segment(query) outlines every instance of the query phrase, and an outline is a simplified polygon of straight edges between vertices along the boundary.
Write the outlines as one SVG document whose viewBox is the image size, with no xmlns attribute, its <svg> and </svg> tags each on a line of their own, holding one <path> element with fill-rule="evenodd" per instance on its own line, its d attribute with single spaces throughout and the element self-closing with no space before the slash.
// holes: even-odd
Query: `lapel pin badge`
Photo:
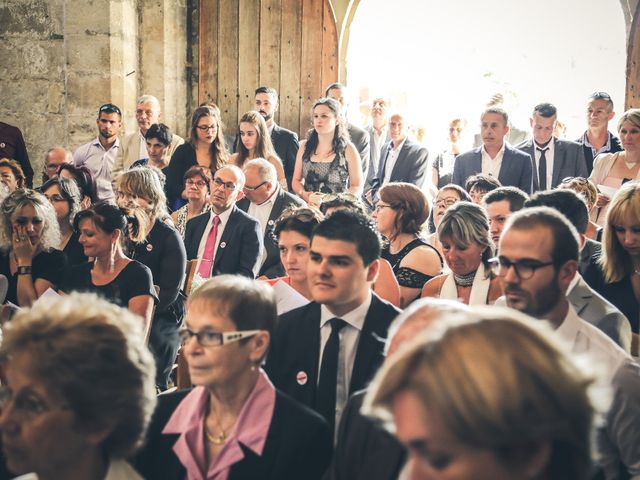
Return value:
<svg viewBox="0 0 640 480">
<path fill-rule="evenodd" d="M 268 225 L 272 226 L 275 223 L 274 220 L 270 219 L 272 220 L 268 220 Z"/>
<path fill-rule="evenodd" d="M 147 244 L 146 246 L 146 250 L 149 252 L 151 252 L 153 249 L 153 245 L 151 244 Z"/>
<path fill-rule="evenodd" d="M 226 242 L 221 242 L 220 244 L 220 248 L 225 248 L 226 246 Z"/>
<path fill-rule="evenodd" d="M 296 380 L 299 385 L 304 385 L 307 383 L 308 379 L 307 373 L 303 371 L 299 371 L 296 375 Z"/>
</svg>

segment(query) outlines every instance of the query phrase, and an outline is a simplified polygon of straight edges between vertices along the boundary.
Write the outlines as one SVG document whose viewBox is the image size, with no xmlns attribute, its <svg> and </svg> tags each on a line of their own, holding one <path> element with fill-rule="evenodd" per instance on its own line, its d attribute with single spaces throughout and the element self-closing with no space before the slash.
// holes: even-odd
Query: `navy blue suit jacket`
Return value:
<svg viewBox="0 0 640 480">
<path fill-rule="evenodd" d="M 428 150 L 409 138 L 407 138 L 402 146 L 392 170 L 390 177 L 389 182 L 405 182 L 415 184 L 418 188 L 422 188 L 428 168 Z M 374 195 L 380 187 L 382 187 L 384 182 L 387 159 L 393 147 L 393 141 L 389 141 L 382 148 L 380 155 L 377 177 L 373 178 L 372 185 Z"/>
<path fill-rule="evenodd" d="M 271 138 L 273 146 L 278 156 L 282 162 L 289 189 L 291 192 L 291 178 L 292 180 L 294 170 L 296 157 L 299 147 L 298 137 L 295 133 L 276 124 L 275 123 L 271 133 Z"/>
<path fill-rule="evenodd" d="M 520 151 L 506 143 L 504 154 L 498 178 L 503 186 L 513 186 L 519 188 L 528 194 L 531 194 L 533 190 L 532 163 L 531 157 L 527 153 Z M 455 160 L 452 179 L 452 183 L 456 184 L 464 188 L 466 180 L 471 176 L 482 172 L 482 156 L 481 152 L 482 146 L 459 155 Z"/>
<path fill-rule="evenodd" d="M 258 271 L 262 248 L 262 231 L 258 221 L 244 212 L 234 205 L 217 247 L 211 276 L 226 274 L 238 274 L 251 278 L 255 278 Z M 188 260 L 197 259 L 199 245 L 212 212 L 207 212 L 191 219 L 187 223 L 185 231 L 184 241 Z"/>
</svg>

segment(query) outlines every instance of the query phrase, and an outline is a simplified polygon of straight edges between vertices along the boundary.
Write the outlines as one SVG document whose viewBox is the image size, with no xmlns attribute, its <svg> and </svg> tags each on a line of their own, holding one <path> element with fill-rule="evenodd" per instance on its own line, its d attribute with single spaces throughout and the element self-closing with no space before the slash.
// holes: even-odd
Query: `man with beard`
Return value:
<svg viewBox="0 0 640 480">
<path fill-rule="evenodd" d="M 640 417 L 640 366 L 625 352 L 600 330 L 580 318 L 565 296 L 578 269 L 579 247 L 579 237 L 575 228 L 560 213 L 548 207 L 526 208 L 509 218 L 501 237 L 498 257 L 492 260 L 492 270 L 501 280 L 508 306 L 550 323 L 556 333 L 575 354 L 588 357 L 601 368 L 603 379 L 611 386 L 612 402 L 607 413 L 606 424 L 598 433 L 599 464 L 607 478 L 636 478 L 640 473 L 640 429 L 634 427 Z"/>
<path fill-rule="evenodd" d="M 120 148 L 120 142 L 118 135 L 122 126 L 120 109 L 111 103 L 102 105 L 99 109 L 96 123 L 99 131 L 98 137 L 94 140 L 79 147 L 74 153 L 73 162 L 76 167 L 85 166 L 91 171 L 96 181 L 98 199 L 114 203 L 114 193 L 112 187 L 112 170 Z"/>
<path fill-rule="evenodd" d="M 289 191 L 292 191 L 291 181 L 293 176 L 295 161 L 299 146 L 299 143 L 297 134 L 276 124 L 274 120 L 274 115 L 278 109 L 278 94 L 276 90 L 270 87 L 261 86 L 255 90 L 254 110 L 258 111 L 262 115 L 265 120 L 270 133 L 273 146 L 278 156 L 282 160 Z"/>
</svg>

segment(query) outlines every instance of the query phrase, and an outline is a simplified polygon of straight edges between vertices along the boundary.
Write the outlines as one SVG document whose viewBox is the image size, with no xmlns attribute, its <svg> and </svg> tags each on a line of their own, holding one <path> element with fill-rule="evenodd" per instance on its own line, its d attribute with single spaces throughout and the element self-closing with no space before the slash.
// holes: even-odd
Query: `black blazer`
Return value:
<svg viewBox="0 0 640 480">
<path fill-rule="evenodd" d="M 593 154 L 592 149 L 584 144 L 584 133 L 581 137 L 576 140 L 576 142 L 582 145 L 584 155 L 587 169 L 589 176 L 593 169 L 594 158 Z M 609 131 L 609 136 L 610 150 L 603 153 L 615 153 L 623 150 L 620 142 L 618 138 Z"/>
<path fill-rule="evenodd" d="M 298 197 L 293 195 L 278 187 L 271 212 L 267 224 L 264 235 L 263 244 L 267 252 L 267 256 L 259 271 L 258 276 L 265 276 L 269 278 L 276 278 L 286 275 L 280 260 L 280 255 L 278 245 L 273 235 L 273 231 L 275 222 L 286 208 L 290 206 L 302 206 L 306 204 Z M 248 198 L 244 197 L 236 204 L 239 209 L 247 213 L 251 202 Z"/>
<path fill-rule="evenodd" d="M 406 182 L 414 184 L 419 188 L 422 188 L 428 168 L 428 150 L 409 138 L 407 138 L 404 143 L 392 170 L 389 182 Z M 372 188 L 374 195 L 384 182 L 387 159 L 394 143 L 390 141 L 383 146 L 381 150 L 377 176 L 372 180 Z"/>
<path fill-rule="evenodd" d="M 230 468 L 228 480 L 249 480 L 320 479 L 327 468 L 332 454 L 332 441 L 327 424 L 319 415 L 294 401 L 279 391 L 276 391 L 275 406 L 262 456 L 258 456 L 249 449 L 241 446 L 245 457 Z M 158 396 L 158 404 L 152 418 L 145 446 L 136 456 L 134 464 L 141 475 L 147 480 L 184 480 L 187 472 L 174 453 L 172 447 L 180 436 L 176 434 L 165 434 L 161 433 L 174 410 L 190 390 L 183 390 Z"/>
<path fill-rule="evenodd" d="M 582 146 L 575 142 L 557 139 L 554 138 L 554 157 L 552 177 L 552 184 L 547 186 L 548 189 L 555 188 L 565 177 L 582 177 L 587 178 L 590 172 L 587 169 Z M 532 161 L 533 192 L 540 191 L 538 173 L 535 160 L 534 141 L 530 139 L 514 147 L 529 154 Z"/>
<path fill-rule="evenodd" d="M 265 368 L 275 386 L 303 404 L 313 408 L 315 403 L 315 397 L 317 384 L 320 352 L 320 304 L 313 302 L 281 315 L 273 336 Z M 364 322 L 357 348 L 349 389 L 349 393 L 364 389 L 378 369 L 383 360 L 383 348 L 388 328 L 392 321 L 401 311 L 372 292 L 372 301 Z M 307 373 L 307 381 L 299 383 L 296 377 L 299 372 Z"/>
<path fill-rule="evenodd" d="M 367 179 L 370 159 L 370 136 L 368 132 L 354 124 L 348 122 L 348 131 L 351 141 L 356 148 L 360 156 L 363 175 L 363 182 Z"/>
<path fill-rule="evenodd" d="M 239 209 L 234 205 L 227 224 L 224 229 L 217 248 L 212 270 L 212 276 L 224 274 L 238 274 L 251 278 L 255 278 L 259 265 L 262 247 L 262 232 L 258 221 Z M 197 259 L 199 245 L 212 212 L 208 212 L 190 219 L 186 224 L 184 240 L 187 256 L 187 260 Z"/>
<path fill-rule="evenodd" d="M 296 157 L 299 147 L 299 143 L 297 134 L 274 123 L 274 126 L 271 133 L 271 139 L 275 150 L 278 156 L 282 161 L 289 190 L 291 190 L 291 182 L 294 170 Z"/>
<path fill-rule="evenodd" d="M 406 451 L 400 442 L 376 421 L 360 413 L 366 391 L 360 391 L 352 395 L 347 404 L 341 418 L 335 452 L 330 468 L 324 478 L 326 480 L 396 480 L 406 460 Z"/>
</svg>

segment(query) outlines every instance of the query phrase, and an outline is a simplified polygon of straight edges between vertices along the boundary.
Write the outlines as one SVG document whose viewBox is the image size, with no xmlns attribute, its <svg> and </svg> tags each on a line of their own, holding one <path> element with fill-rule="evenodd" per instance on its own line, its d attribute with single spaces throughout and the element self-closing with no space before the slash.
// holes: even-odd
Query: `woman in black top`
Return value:
<svg viewBox="0 0 640 480">
<path fill-rule="evenodd" d="M 9 285 L 6 300 L 23 307 L 28 307 L 49 288 L 56 289 L 62 282 L 66 265 L 64 254 L 56 249 L 60 242 L 60 232 L 53 207 L 43 195 L 31 189 L 19 189 L 12 193 L 2 202 L 0 220 L 0 246 L 2 250 L 0 257 L 0 273 L 8 278 Z"/>
<path fill-rule="evenodd" d="M 184 175 L 190 167 L 198 165 L 211 170 L 212 175 L 223 165 L 228 161 L 229 155 L 225 146 L 224 136 L 219 108 L 206 105 L 197 108 L 194 112 L 191 119 L 191 134 L 188 142 L 176 148 L 165 171 L 166 179 L 166 188 L 168 204 L 171 210 L 176 210 L 186 203 L 182 196 Z"/>
<path fill-rule="evenodd" d="M 80 232 L 79 242 L 83 247 L 85 255 L 94 258 L 95 262 L 77 265 L 71 268 L 71 273 L 64 287 L 65 291 L 95 292 L 113 303 L 128 309 L 144 319 L 145 334 L 148 334 L 154 303 L 157 299 L 153 284 L 151 272 L 147 267 L 125 255 L 122 246 L 122 240 L 141 241 L 146 234 L 139 229 L 140 217 L 127 217 L 117 206 L 101 202 L 78 213 L 74 221 L 74 228 Z"/>
<path fill-rule="evenodd" d="M 429 214 L 429 206 L 427 198 L 421 190 L 413 184 L 397 182 L 387 184 L 379 190 L 379 201 L 374 209 L 373 216 L 377 223 L 380 233 L 386 237 L 388 241 L 382 252 L 382 258 L 390 262 L 400 286 L 401 298 L 401 308 L 405 307 L 419 296 L 423 285 L 432 278 L 440 274 L 443 266 L 442 259 L 437 250 L 426 242 L 421 235 Z"/>
<path fill-rule="evenodd" d="M 56 213 L 61 236 L 59 248 L 65 253 L 68 265 L 71 266 L 84 263 L 88 260 L 79 241 L 79 233 L 73 229 L 73 221 L 80 208 L 81 195 L 76 183 L 72 180 L 55 176 L 48 181 L 42 186 L 41 191 L 51 203 Z"/>
<path fill-rule="evenodd" d="M 156 358 L 157 370 L 156 383 L 159 389 L 164 390 L 168 387 L 169 378 L 179 345 L 178 329 L 182 322 L 185 313 L 183 299 L 180 293 L 186 267 L 186 252 L 181 236 L 175 228 L 164 221 L 168 219 L 165 194 L 156 172 L 147 166 L 130 170 L 122 174 L 117 181 L 117 202 L 120 207 L 129 211 L 143 210 L 148 221 L 142 228 L 149 233 L 138 243 L 134 244 L 130 250 L 130 257 L 149 267 L 153 275 L 154 284 L 159 287 L 159 301 L 154 314 L 150 337 L 150 347 Z"/>
</svg>

